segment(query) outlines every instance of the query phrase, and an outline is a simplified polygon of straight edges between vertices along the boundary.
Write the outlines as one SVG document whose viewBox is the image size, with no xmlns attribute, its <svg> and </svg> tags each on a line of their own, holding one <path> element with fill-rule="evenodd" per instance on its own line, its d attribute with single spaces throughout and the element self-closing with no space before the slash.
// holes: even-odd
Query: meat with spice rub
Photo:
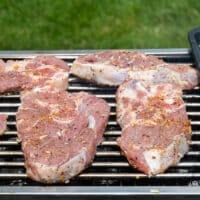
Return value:
<svg viewBox="0 0 200 200">
<path fill-rule="evenodd" d="M 101 143 L 105 127 L 106 127 L 109 115 L 109 105 L 102 99 L 100 99 L 93 95 L 83 92 L 70 94 L 64 91 L 57 92 L 47 91 L 39 91 L 34 90 L 22 92 L 21 97 L 22 103 L 17 113 L 17 124 L 18 136 L 21 141 L 25 160 L 25 166 L 27 171 L 27 175 L 34 180 L 45 183 L 68 182 L 70 178 L 71 178 L 78 174 L 90 165 L 95 155 L 97 145 Z"/>
<path fill-rule="evenodd" d="M 47 89 L 50 90 L 55 89 L 60 90 L 64 90 L 67 88 L 68 82 L 69 68 L 67 64 L 63 61 L 53 56 L 38 56 L 32 59 L 18 60 L 14 61 L 10 60 L 6 62 L 0 61 L 0 93 L 14 91 L 30 90 L 30 89 L 38 87 L 42 88 L 43 90 Z"/>
<path fill-rule="evenodd" d="M 110 50 L 81 56 L 77 58 L 74 62 L 70 71 L 73 74 L 83 79 L 99 84 L 113 86 L 118 86 L 124 81 L 128 79 L 132 79 L 140 81 L 144 81 L 149 84 L 166 83 L 171 83 L 179 86 L 183 89 L 190 89 L 194 87 L 198 84 L 198 73 L 195 69 L 188 65 L 183 65 L 171 64 L 167 63 L 155 56 L 149 55 L 139 52 L 134 51 L 116 50 Z"/>
<path fill-rule="evenodd" d="M 170 84 L 164 84 L 146 85 L 134 80 L 125 81 L 118 89 L 116 98 L 117 102 L 117 120 L 122 129 L 122 135 L 116 140 L 119 146 L 131 165 L 141 171 L 150 176 L 164 172 L 169 167 L 177 164 L 187 151 L 188 151 L 191 134 L 191 129 L 190 122 L 188 119 L 186 111 L 186 107 L 182 99 L 182 90 L 180 87 Z"/>
</svg>

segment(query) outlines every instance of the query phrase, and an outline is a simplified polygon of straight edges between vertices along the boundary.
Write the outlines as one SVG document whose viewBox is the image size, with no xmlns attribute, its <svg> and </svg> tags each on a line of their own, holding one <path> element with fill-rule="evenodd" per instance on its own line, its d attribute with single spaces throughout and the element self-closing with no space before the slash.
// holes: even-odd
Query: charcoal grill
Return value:
<svg viewBox="0 0 200 200">
<path fill-rule="evenodd" d="M 116 144 L 116 139 L 121 133 L 120 128 L 116 122 L 115 93 L 116 87 L 104 87 L 84 82 L 73 76 L 69 76 L 69 92 L 86 91 L 105 99 L 111 107 L 111 111 L 103 142 L 98 148 L 95 159 L 91 166 L 78 176 L 74 178 L 67 184 L 62 184 L 46 185 L 32 181 L 26 175 L 24 165 L 24 160 L 20 145 L 17 140 L 16 121 L 15 115 L 20 104 L 19 93 L 13 93 L 0 95 L 0 113 L 5 113 L 9 115 L 8 120 L 8 129 L 4 136 L 0 137 L 0 199 L 17 199 L 32 199 L 35 197 L 41 199 L 61 198 L 66 199 L 98 199 L 106 199 L 114 196 L 117 199 L 146 199 L 156 197 L 162 199 L 171 198 L 173 195 L 177 199 L 187 198 L 190 199 L 200 199 L 200 90 L 199 86 L 189 91 L 184 91 L 183 97 L 187 107 L 187 112 L 192 122 L 192 140 L 189 151 L 187 154 L 176 167 L 171 167 L 163 174 L 150 178 L 129 166 L 128 162 L 120 153 L 119 147 Z M 0 58 L 5 59 L 17 59 L 31 58 L 37 55 L 45 54 L 54 55 L 66 61 L 70 66 L 76 57 L 94 51 L 4 51 L 0 53 Z M 140 51 L 163 58 L 167 62 L 179 64 L 187 63 L 192 65 L 193 59 L 189 49 L 152 49 L 148 50 L 140 50 Z"/>
</svg>

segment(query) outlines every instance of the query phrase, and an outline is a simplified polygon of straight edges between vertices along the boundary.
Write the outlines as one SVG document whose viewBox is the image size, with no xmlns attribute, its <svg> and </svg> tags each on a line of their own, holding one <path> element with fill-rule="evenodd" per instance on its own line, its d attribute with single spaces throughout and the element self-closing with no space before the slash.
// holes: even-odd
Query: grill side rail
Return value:
<svg viewBox="0 0 200 200">
<path fill-rule="evenodd" d="M 60 186 L 62 187 L 27 187 L 23 188 L 19 187 L 13 187 L 12 189 L 7 187 L 2 187 L 1 190 L 0 196 L 2 200 L 6 200 L 8 196 L 10 200 L 14 199 L 19 198 L 23 200 L 26 199 L 36 199 L 36 198 L 41 200 L 52 199 L 56 198 L 57 199 L 75 199 L 73 200 L 81 199 L 85 200 L 86 199 L 108 199 L 112 198 L 119 199 L 140 199 L 140 200 L 144 199 L 148 200 L 154 198 L 165 200 L 167 200 L 175 196 L 177 200 L 187 199 L 190 200 L 195 200 L 199 199 L 200 193 L 198 187 L 152 187 L 146 186 L 148 187 L 128 187 L 130 186 L 124 187 L 113 187 L 115 186 L 107 187 L 97 187 L 93 186 L 89 187 L 81 186 L 83 187 L 66 187 Z"/>
</svg>

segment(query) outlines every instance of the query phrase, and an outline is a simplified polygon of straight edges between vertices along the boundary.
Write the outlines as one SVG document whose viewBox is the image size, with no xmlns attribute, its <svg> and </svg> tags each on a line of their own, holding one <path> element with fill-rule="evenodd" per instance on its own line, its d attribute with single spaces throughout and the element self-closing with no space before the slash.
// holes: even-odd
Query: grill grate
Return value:
<svg viewBox="0 0 200 200">
<path fill-rule="evenodd" d="M 188 154 L 182 159 L 178 166 L 169 168 L 165 173 L 152 178 L 150 178 L 129 166 L 127 161 L 120 153 L 119 147 L 116 144 L 116 139 L 121 133 L 120 129 L 116 122 L 115 94 L 116 88 L 112 87 L 103 87 L 93 84 L 87 83 L 73 76 L 70 76 L 69 81 L 69 87 L 68 91 L 73 92 L 84 91 L 89 92 L 97 96 L 105 99 L 111 107 L 111 111 L 109 120 L 104 137 L 104 141 L 98 148 L 95 159 L 91 166 L 78 176 L 72 179 L 67 185 L 70 186 L 139 186 L 175 186 L 200 185 L 200 103 L 200 88 L 198 87 L 189 91 L 185 91 L 183 97 L 186 104 L 189 117 L 192 121 L 192 140 Z M 22 153 L 21 148 L 17 141 L 16 120 L 16 112 L 20 104 L 19 93 L 13 93 L 9 94 L 0 95 L 0 113 L 5 113 L 9 115 L 8 120 L 8 129 L 4 136 L 0 137 L 0 186 L 42 186 L 42 184 L 33 181 L 28 178 L 25 173 L 23 154 Z M 193 61 L 190 55 L 187 51 L 165 51 L 158 50 L 156 51 L 147 51 L 147 53 L 156 55 L 171 63 L 192 63 Z M 72 61 L 79 55 L 87 52 L 57 53 L 48 52 L 48 54 L 56 55 L 63 59 L 71 65 Z M 22 59 L 33 56 L 34 54 L 28 53 L 8 53 L 0 54 L 0 57 L 7 59 Z"/>
</svg>

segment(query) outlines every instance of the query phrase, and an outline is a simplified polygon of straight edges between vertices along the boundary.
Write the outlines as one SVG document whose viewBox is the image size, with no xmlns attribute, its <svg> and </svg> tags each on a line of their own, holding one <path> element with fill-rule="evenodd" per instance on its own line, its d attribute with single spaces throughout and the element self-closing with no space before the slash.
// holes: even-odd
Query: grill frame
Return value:
<svg viewBox="0 0 200 200">
<path fill-rule="evenodd" d="M 163 198 L 164 197 L 172 196 L 185 197 L 189 199 L 199 197 L 200 195 L 200 171 L 197 173 L 191 173 L 192 178 L 193 177 L 197 176 L 196 183 L 190 186 L 70 186 L 66 185 L 66 186 L 61 185 L 51 186 L 0 186 L 0 198 L 5 198 L 9 196 L 9 198 L 14 198 L 17 196 L 24 197 L 36 197 L 40 196 L 42 198 L 52 197 L 69 198 L 99 198 L 103 198 L 112 196 L 119 197 L 119 198 L 124 197 L 128 198 L 133 196 L 138 198 L 149 197 L 156 195 Z M 35 56 L 43 54 L 48 55 L 53 55 L 59 58 L 63 59 L 72 60 L 76 57 L 88 53 L 95 52 L 101 50 L 79 50 L 77 51 L 0 51 L 0 58 L 7 59 L 18 59 L 31 58 Z M 164 58 L 176 59 L 188 58 L 192 59 L 191 53 L 191 49 L 134 49 L 148 54 L 153 55 Z M 200 110 L 199 113 L 195 112 L 197 116 L 200 116 Z M 197 145 L 200 145 L 200 141 L 197 141 Z M 196 153 L 200 156 L 200 152 L 197 151 Z M 159 176 L 161 177 L 165 177 L 165 174 Z M 0 158 L 2 156 L 0 150 Z M 197 133 L 198 138 L 200 133 Z M 0 167 L 1 169 L 1 161 L 0 163 Z M 116 153 L 114 151 L 113 155 Z M 193 63 L 193 59 L 191 63 Z"/>
</svg>

